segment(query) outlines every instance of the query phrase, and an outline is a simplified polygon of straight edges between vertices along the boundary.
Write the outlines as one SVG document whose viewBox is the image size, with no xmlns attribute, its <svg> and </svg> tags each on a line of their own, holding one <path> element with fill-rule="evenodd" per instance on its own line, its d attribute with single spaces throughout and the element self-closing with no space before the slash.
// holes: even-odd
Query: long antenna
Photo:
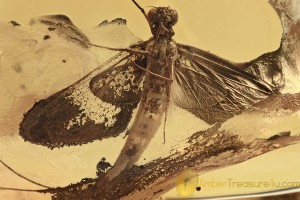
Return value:
<svg viewBox="0 0 300 200">
<path fill-rule="evenodd" d="M 138 8 L 143 14 L 145 17 L 149 25 L 149 26 L 151 30 L 151 24 L 147 15 L 147 14 L 143 8 L 134 0 L 131 1 L 138 7 Z"/>
<path fill-rule="evenodd" d="M 15 174 L 21 178 L 27 180 L 27 181 L 32 183 L 38 186 L 40 186 L 48 189 L 52 189 L 52 188 L 39 183 L 32 180 L 24 176 L 17 172 L 13 169 L 10 167 L 5 163 L 1 160 L 0 159 L 0 163 L 1 163 L 7 168 Z M 1 188 L 0 186 L 0 189 L 4 189 L 15 190 L 22 190 L 22 189 L 5 188 Z M 25 191 L 31 191 L 29 190 L 23 190 Z M 34 191 L 33 189 L 32 191 Z"/>
</svg>

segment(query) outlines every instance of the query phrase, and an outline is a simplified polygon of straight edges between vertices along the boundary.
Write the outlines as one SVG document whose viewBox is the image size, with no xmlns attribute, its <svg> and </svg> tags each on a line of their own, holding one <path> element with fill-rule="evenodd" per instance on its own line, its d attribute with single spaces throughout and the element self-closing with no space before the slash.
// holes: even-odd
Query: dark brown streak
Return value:
<svg viewBox="0 0 300 200">
<path fill-rule="evenodd" d="M 44 189 L 40 190 L 36 190 L 26 189 L 12 188 L 0 187 L 0 190 L 10 190 L 17 191 L 32 192 L 36 192 L 45 193 L 49 191 Z"/>
<path fill-rule="evenodd" d="M 24 176 L 17 172 L 13 169 L 10 167 L 5 163 L 1 160 L 0 159 L 0 163 L 1 163 L 7 168 L 15 174 L 21 178 L 26 180 L 34 184 L 48 189 L 52 189 L 51 187 L 47 186 L 44 185 L 34 181 Z"/>
</svg>

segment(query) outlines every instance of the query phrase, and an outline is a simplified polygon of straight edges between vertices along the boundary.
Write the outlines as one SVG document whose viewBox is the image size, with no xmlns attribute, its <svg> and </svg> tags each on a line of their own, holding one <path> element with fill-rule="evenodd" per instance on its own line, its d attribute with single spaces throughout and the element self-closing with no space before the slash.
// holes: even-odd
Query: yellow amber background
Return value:
<svg viewBox="0 0 300 200">
<path fill-rule="evenodd" d="M 278 17 L 266 0 L 176 0 L 172 1 L 154 0 L 139 0 L 140 4 L 147 9 L 151 6 L 171 6 L 179 12 L 179 21 L 175 28 L 175 40 L 180 43 L 188 44 L 209 51 L 227 59 L 237 62 L 244 62 L 255 58 L 263 53 L 272 51 L 278 48 L 282 31 Z M 32 17 L 48 14 L 64 14 L 70 17 L 79 28 L 87 28 L 92 27 L 106 19 L 111 20 L 118 17 L 126 18 L 129 29 L 138 36 L 145 40 L 151 36 L 146 21 L 138 9 L 128 0 L 91 0 L 87 1 L 73 0 L 0 0 L 0 18 L 6 20 L 14 20 L 22 24 L 27 24 Z M 86 147 L 75 147 L 65 151 L 63 156 L 57 148 L 52 153 L 56 158 L 48 157 L 46 150 L 42 155 L 32 150 L 30 146 L 36 146 L 21 141 L 16 146 L 27 146 L 29 153 L 23 153 L 16 150 L 11 152 L 12 161 L 11 165 L 19 171 L 36 180 L 51 186 L 64 186 L 71 182 L 77 181 L 86 176 L 92 177 L 95 173 L 95 164 L 102 156 Z M 235 181 L 293 181 L 300 180 L 299 166 L 300 167 L 299 157 L 300 145 L 295 145 L 266 154 L 240 164 L 203 175 L 198 178 L 207 181 L 225 182 L 231 179 Z M 195 192 L 193 196 L 204 196 L 230 194 L 244 193 L 271 190 L 268 188 L 228 187 L 202 187 L 201 192 Z M 29 185 L 0 166 L 0 186 L 8 186 L 21 188 Z M 44 199 L 48 196 L 33 193 L 11 192 L 0 191 L 0 197 L 7 199 Z M 172 190 L 164 196 L 177 196 L 176 190 Z M 8 155 L 4 152 L 5 156 L 0 153 L 0 159 Z M 117 153 L 117 150 L 112 150 L 112 153 Z M 187 123 L 191 119 L 185 119 Z M 87 169 L 90 172 L 82 172 Z M 10 140 L 15 140 L 13 136 Z M 29 188 L 37 188 L 33 186 Z"/>
</svg>

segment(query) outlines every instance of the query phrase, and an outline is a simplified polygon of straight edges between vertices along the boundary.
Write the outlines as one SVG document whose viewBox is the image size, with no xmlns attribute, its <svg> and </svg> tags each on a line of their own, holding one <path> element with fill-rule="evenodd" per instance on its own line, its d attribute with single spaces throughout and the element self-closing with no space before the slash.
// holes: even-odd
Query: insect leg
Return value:
<svg viewBox="0 0 300 200">
<path fill-rule="evenodd" d="M 49 187 L 34 181 L 24 176 L 17 172 L 13 169 L 10 167 L 5 163 L 1 160 L 0 161 L 1 165 L 2 164 L 11 171 L 18 176 L 23 179 L 27 180 L 27 181 L 32 183 L 38 186 L 45 187 L 43 188 L 51 189 L 51 187 Z M 9 189 L 12 190 L 14 188 L 11 188 Z M 19 190 L 23 190 L 21 189 L 16 189 Z M 4 187 L 1 189 L 5 189 Z M 7 190 L 8 189 L 10 188 L 8 188 L 6 188 Z"/>
<path fill-rule="evenodd" d="M 94 44 L 89 42 L 83 41 L 79 39 L 72 37 L 71 37 L 72 39 L 82 42 L 84 42 L 89 45 L 92 46 L 100 48 L 103 48 L 108 50 L 117 51 L 123 51 L 131 53 L 146 55 L 151 55 L 150 52 L 141 50 L 140 49 L 124 48 L 115 48 L 107 47 L 99 45 Z"/>
<path fill-rule="evenodd" d="M 165 144 L 166 140 L 166 131 L 165 131 L 167 119 L 169 107 L 171 100 L 170 101 L 171 95 L 171 87 L 172 81 L 167 83 L 168 84 L 168 88 L 169 92 L 167 92 L 167 101 L 165 113 L 164 120 L 163 135 L 164 133 L 163 138 L 163 144 Z M 168 68 L 170 76 L 170 80 L 173 80 L 174 76 L 174 65 L 171 64 L 170 60 L 166 61 L 169 62 L 170 62 L 170 68 Z"/>
<path fill-rule="evenodd" d="M 107 47 L 99 45 L 94 44 L 87 42 L 88 45 L 94 46 L 100 48 L 102 48 L 114 51 L 124 51 L 126 52 L 139 54 L 146 55 L 151 55 L 150 52 L 137 49 L 127 48 L 115 48 Z"/>
<path fill-rule="evenodd" d="M 165 131 L 167 119 L 168 108 L 169 106 L 168 107 L 169 103 L 170 102 L 168 102 L 165 114 L 164 120 L 163 135 L 163 144 L 167 143 L 166 142 L 166 131 Z"/>
<path fill-rule="evenodd" d="M 17 191 L 32 192 L 42 192 L 43 193 L 47 191 L 47 189 L 35 190 L 31 189 L 27 189 L 13 188 L 0 187 L 0 190 L 10 190 Z"/>
<path fill-rule="evenodd" d="M 172 82 L 173 80 L 160 75 L 153 72 L 138 65 L 134 62 L 129 62 L 121 66 L 124 67 L 132 66 L 147 72 L 152 75 L 167 81 Z"/>
<path fill-rule="evenodd" d="M 136 67 L 151 74 L 152 75 L 162 79 L 165 80 L 172 82 L 172 79 L 170 79 L 155 73 L 151 71 L 140 66 L 135 63 L 132 63 L 134 67 Z"/>
</svg>

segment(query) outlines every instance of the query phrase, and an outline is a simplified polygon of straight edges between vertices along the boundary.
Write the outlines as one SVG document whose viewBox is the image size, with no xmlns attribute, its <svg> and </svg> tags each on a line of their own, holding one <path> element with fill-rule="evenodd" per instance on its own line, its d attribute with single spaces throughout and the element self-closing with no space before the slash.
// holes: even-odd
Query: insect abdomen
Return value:
<svg viewBox="0 0 300 200">
<path fill-rule="evenodd" d="M 152 74 L 146 74 L 143 94 L 142 95 L 142 99 L 137 112 L 136 118 L 132 126 L 128 132 L 128 138 L 113 168 L 107 174 L 108 179 L 110 180 L 116 176 L 125 169 L 131 168 L 133 164 L 137 162 L 147 146 L 156 133 L 162 122 L 163 116 L 167 111 L 170 95 L 170 91 L 173 68 L 177 51 L 175 42 L 171 40 L 164 40 L 158 41 L 154 47 L 154 39 L 148 43 L 146 50 L 150 51 L 154 55 L 147 57 L 147 69 L 152 72 L 162 77 L 155 76 Z"/>
</svg>

